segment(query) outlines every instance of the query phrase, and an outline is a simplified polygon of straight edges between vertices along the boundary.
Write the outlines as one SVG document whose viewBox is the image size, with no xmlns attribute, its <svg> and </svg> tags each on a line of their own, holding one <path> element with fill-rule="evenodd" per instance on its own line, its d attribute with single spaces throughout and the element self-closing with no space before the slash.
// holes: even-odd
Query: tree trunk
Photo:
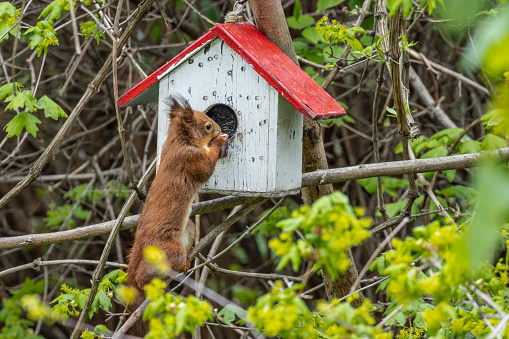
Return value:
<svg viewBox="0 0 509 339">
<path fill-rule="evenodd" d="M 250 2 L 258 29 L 270 40 L 280 48 L 295 63 L 299 65 L 289 32 L 282 6 L 280 1 L 276 0 L 251 0 Z M 318 122 L 304 119 L 303 134 L 303 173 L 314 171 L 318 169 L 327 169 L 328 167 L 323 141 L 321 128 Z M 324 276 L 324 280 L 327 294 L 330 299 L 336 298 L 340 298 L 348 294 L 358 274 L 352 256 L 351 251 L 347 251 L 351 262 L 347 271 L 333 282 L 325 271 Z M 332 184 L 308 187 L 302 189 L 302 196 L 304 203 L 310 205 L 320 197 L 332 193 L 333 189 Z M 359 305 L 362 301 L 362 295 L 354 304 Z"/>
</svg>

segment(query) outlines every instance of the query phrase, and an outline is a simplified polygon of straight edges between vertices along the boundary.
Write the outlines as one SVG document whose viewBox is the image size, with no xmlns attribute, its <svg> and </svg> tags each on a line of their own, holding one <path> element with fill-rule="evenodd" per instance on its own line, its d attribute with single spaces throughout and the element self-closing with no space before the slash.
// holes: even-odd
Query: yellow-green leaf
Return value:
<svg viewBox="0 0 509 339">
<path fill-rule="evenodd" d="M 38 118 L 28 112 L 24 111 L 15 116 L 10 122 L 5 125 L 4 129 L 8 134 L 9 138 L 13 136 L 19 136 L 25 127 L 27 132 L 31 134 L 32 136 L 36 137 L 36 134 L 39 130 L 36 124 L 40 124 L 42 122 Z"/>
<path fill-rule="evenodd" d="M 58 104 L 57 104 L 51 99 L 45 95 L 43 97 L 39 99 L 35 105 L 35 107 L 40 108 L 38 109 L 43 109 L 45 114 L 45 117 L 55 119 L 53 120 L 58 120 L 59 117 L 62 117 L 67 118 L 68 116 Z"/>
</svg>

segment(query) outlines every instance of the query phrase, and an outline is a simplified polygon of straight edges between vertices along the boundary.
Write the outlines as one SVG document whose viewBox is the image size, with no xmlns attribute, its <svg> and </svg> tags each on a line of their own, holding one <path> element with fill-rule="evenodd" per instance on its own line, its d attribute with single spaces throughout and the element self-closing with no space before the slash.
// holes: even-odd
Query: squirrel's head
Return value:
<svg viewBox="0 0 509 339">
<path fill-rule="evenodd" d="M 172 133 L 190 143 L 202 146 L 210 146 L 214 140 L 221 132 L 219 125 L 213 120 L 205 114 L 201 112 L 192 109 L 188 101 L 180 95 L 171 95 L 168 100 L 167 103 L 169 107 L 169 114 L 171 121 L 169 134 Z"/>
</svg>

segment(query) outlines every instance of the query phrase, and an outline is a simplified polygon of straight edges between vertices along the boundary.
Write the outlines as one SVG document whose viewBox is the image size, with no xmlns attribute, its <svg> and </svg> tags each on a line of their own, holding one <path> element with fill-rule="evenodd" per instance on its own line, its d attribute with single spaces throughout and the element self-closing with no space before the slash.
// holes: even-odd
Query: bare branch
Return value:
<svg viewBox="0 0 509 339">
<path fill-rule="evenodd" d="M 509 147 L 498 150 L 437 158 L 400 161 L 361 165 L 325 170 L 320 170 L 303 174 L 302 183 L 303 187 L 323 184 L 336 183 L 381 176 L 397 176 L 412 173 L 422 173 L 474 167 L 480 165 L 479 161 L 483 159 L 490 159 L 496 161 L 509 161 Z M 115 221 L 110 221 L 104 223 L 79 228 L 72 230 L 60 232 L 0 238 L 0 249 L 5 249 L 32 246 L 78 240 L 109 233 Z M 213 200 L 193 204 L 191 215 L 202 214 L 236 206 L 254 201 L 257 198 L 249 197 L 239 197 L 229 196 Z M 136 226 L 140 215 L 125 218 L 120 230 L 125 230 Z"/>
</svg>

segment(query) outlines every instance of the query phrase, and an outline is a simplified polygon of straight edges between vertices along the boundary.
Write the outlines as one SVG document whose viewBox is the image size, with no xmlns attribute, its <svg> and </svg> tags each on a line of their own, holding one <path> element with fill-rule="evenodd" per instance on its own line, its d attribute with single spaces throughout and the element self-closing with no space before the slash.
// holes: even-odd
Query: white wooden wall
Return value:
<svg viewBox="0 0 509 339">
<path fill-rule="evenodd" d="M 302 138 L 302 115 L 275 90 L 246 62 L 220 39 L 214 39 L 210 45 L 184 60 L 160 80 L 159 90 L 158 157 L 164 142 L 169 121 L 167 113 L 169 108 L 163 102 L 170 94 L 179 93 L 188 99 L 193 109 L 203 111 L 214 104 L 221 103 L 228 105 L 236 111 L 238 116 L 238 124 L 237 133 L 230 143 L 227 157 L 219 159 L 214 174 L 204 188 L 205 191 L 227 194 L 278 196 L 297 193 L 300 188 L 302 172 L 301 168 Z"/>
</svg>

